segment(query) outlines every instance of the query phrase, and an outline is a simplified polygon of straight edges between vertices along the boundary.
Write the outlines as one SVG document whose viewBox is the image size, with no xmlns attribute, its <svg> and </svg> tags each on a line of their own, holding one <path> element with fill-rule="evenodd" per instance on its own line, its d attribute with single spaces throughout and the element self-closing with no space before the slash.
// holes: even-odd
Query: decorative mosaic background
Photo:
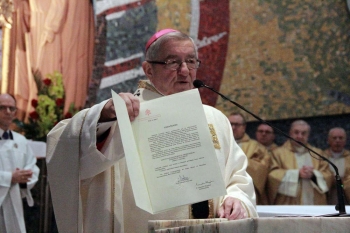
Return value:
<svg viewBox="0 0 350 233">
<path fill-rule="evenodd" d="M 152 1 L 148 0 L 138 1 L 105 1 L 96 1 L 95 8 L 98 21 L 98 38 L 100 42 L 96 48 L 96 53 L 101 55 L 97 60 L 89 100 L 90 105 L 110 97 L 110 89 L 120 92 L 134 92 L 138 80 L 145 78 L 141 66 L 144 56 L 144 46 L 149 37 L 159 29 L 170 27 L 186 32 L 196 40 L 202 65 L 198 72 L 197 78 L 202 80 L 207 84 L 266 120 L 275 120 L 305 117 L 335 115 L 350 112 L 350 63 L 349 59 L 350 51 L 349 35 L 350 27 L 350 17 L 345 1 L 337 0 L 312 1 L 290 0 L 260 0 L 230 1 L 226 0 L 214 1 L 182 0 L 176 1 L 164 0 Z M 215 106 L 227 114 L 235 110 L 235 106 L 207 90 L 201 90 L 202 99 L 204 103 Z M 249 121 L 256 120 L 247 114 Z"/>
<path fill-rule="evenodd" d="M 329 115 L 345 113 L 350 111 L 350 63 L 349 59 L 350 51 L 349 35 L 350 27 L 350 17 L 345 1 L 332 1 L 268 0 L 262 1 L 248 0 L 246 1 L 230 1 L 231 13 L 229 52 L 227 57 L 224 76 L 221 86 L 221 91 L 247 108 L 268 120 Z M 226 112 L 232 109 L 231 104 L 218 100 L 217 106 Z"/>
<path fill-rule="evenodd" d="M 335 0 L 314 1 L 308 0 L 247 0 L 243 1 L 223 0 L 181 0 L 133 1 L 129 0 L 109 1 L 96 1 L 95 8 L 97 22 L 96 29 L 95 68 L 90 88 L 89 105 L 99 102 L 110 97 L 110 89 L 120 92 L 133 92 L 136 88 L 138 80 L 145 78 L 141 69 L 141 64 L 144 59 L 144 46 L 149 37 L 157 30 L 170 27 L 186 32 L 194 38 L 197 43 L 202 64 L 198 72 L 197 78 L 202 80 L 207 84 L 265 120 L 269 120 L 285 132 L 289 132 L 289 125 L 294 119 L 303 118 L 313 126 L 310 141 L 313 145 L 323 149 L 327 147 L 326 140 L 328 130 L 334 126 L 340 126 L 350 132 L 350 39 L 350 15 L 345 0 Z M 216 107 L 228 115 L 237 109 L 232 103 L 225 101 L 209 90 L 201 89 L 202 102 Z M 247 132 L 253 138 L 257 124 L 256 119 L 245 113 L 249 122 Z M 276 143 L 281 144 L 286 139 L 282 136 L 277 136 Z M 346 144 L 350 145 L 350 135 Z"/>
</svg>

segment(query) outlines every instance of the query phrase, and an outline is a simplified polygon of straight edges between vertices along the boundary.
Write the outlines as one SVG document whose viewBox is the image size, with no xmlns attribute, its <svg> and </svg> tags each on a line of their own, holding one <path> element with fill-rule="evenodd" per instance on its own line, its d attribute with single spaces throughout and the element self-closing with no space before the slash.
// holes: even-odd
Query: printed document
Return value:
<svg viewBox="0 0 350 233">
<path fill-rule="evenodd" d="M 136 204 L 140 208 L 153 214 L 161 212 L 179 206 L 198 202 L 220 196 L 224 196 L 226 192 L 225 186 L 217 159 L 214 146 L 199 94 L 198 89 L 187 91 L 163 97 L 140 103 L 140 115 L 132 122 L 130 122 L 125 103 L 121 97 L 112 91 L 113 100 L 115 107 L 128 169 Z"/>
</svg>

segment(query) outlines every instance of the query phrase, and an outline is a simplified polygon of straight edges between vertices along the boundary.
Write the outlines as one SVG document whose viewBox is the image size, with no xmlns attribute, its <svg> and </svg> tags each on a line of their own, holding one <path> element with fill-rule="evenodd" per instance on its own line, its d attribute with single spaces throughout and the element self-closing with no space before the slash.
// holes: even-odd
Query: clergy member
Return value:
<svg viewBox="0 0 350 233">
<path fill-rule="evenodd" d="M 344 129 L 339 127 L 336 127 L 329 130 L 328 137 L 328 143 L 329 147 L 324 152 L 331 162 L 333 162 L 337 167 L 340 178 L 342 179 L 344 178 L 346 169 L 350 169 L 350 164 L 346 158 L 350 156 L 350 151 L 345 149 L 346 141 L 346 133 Z M 334 181 L 332 186 L 327 194 L 327 205 L 334 205 L 338 204 L 337 189 Z M 329 165 L 330 169 L 335 177 L 335 172 L 333 166 Z"/>
<path fill-rule="evenodd" d="M 279 146 L 273 141 L 275 140 L 275 136 L 274 129 L 270 126 L 264 123 L 261 123 L 257 128 L 255 136 L 256 136 L 256 140 L 263 145 L 264 145 L 267 150 L 268 150 L 269 154 L 271 154 L 273 150 L 277 148 Z"/>
<path fill-rule="evenodd" d="M 148 220 L 162 220 L 187 219 L 191 217 L 191 206 L 181 206 L 162 213 L 153 215 L 137 207 L 133 195 L 116 116 L 113 101 L 109 99 L 88 109 L 83 110 L 75 115 L 72 119 L 61 121 L 48 135 L 48 147 L 47 152 L 48 174 L 56 220 L 59 232 L 147 232 Z M 162 97 L 194 88 L 192 83 L 196 78 L 196 72 L 200 64 L 195 43 L 190 37 L 178 31 L 171 29 L 164 29 L 153 35 L 146 45 L 146 60 L 141 64 L 148 79 L 140 82 L 139 87 L 134 95 L 130 93 L 118 93 L 125 102 L 131 122 L 139 115 L 140 102 Z M 232 220 L 258 216 L 255 207 L 255 195 L 251 177 L 246 173 L 247 161 L 246 157 L 234 140 L 229 122 L 225 115 L 213 107 L 203 105 L 208 124 L 212 125 L 216 133 L 215 141 L 216 145 L 215 154 L 221 169 L 227 192 L 226 196 L 215 198 L 212 203 L 214 217 L 226 218 Z"/>
<path fill-rule="evenodd" d="M 0 233 L 25 233 L 26 231 L 23 210 L 22 198 L 26 198 L 28 205 L 33 206 L 34 202 L 30 191 L 36 183 L 38 181 L 39 169 L 36 165 L 36 160 L 31 149 L 28 144 L 26 138 L 20 134 L 10 130 L 10 126 L 16 114 L 17 109 L 15 100 L 10 94 L 1 94 L 0 97 Z"/>
<path fill-rule="evenodd" d="M 279 205 L 327 205 L 326 192 L 328 191 L 333 179 L 332 175 L 328 167 L 328 163 L 312 152 L 300 145 L 297 141 L 302 143 L 319 154 L 324 156 L 321 150 L 308 144 L 308 140 L 310 132 L 310 127 L 308 123 L 303 120 L 297 120 L 292 123 L 289 133 L 289 136 L 295 140 L 288 140 L 280 147 L 274 150 L 272 156 L 272 161 L 271 170 L 268 177 L 268 187 L 270 202 L 270 204 Z"/>
<path fill-rule="evenodd" d="M 241 148 L 246 155 L 248 159 L 248 165 L 247 170 L 248 174 L 252 177 L 257 198 L 257 205 L 268 205 L 268 200 L 266 192 L 266 186 L 267 176 L 269 171 L 270 161 L 270 156 L 266 148 L 261 144 L 255 140 L 250 138 L 246 131 L 246 120 L 244 116 L 240 113 L 231 113 L 228 118 L 230 122 L 233 131 L 234 137 L 237 143 Z"/>
</svg>

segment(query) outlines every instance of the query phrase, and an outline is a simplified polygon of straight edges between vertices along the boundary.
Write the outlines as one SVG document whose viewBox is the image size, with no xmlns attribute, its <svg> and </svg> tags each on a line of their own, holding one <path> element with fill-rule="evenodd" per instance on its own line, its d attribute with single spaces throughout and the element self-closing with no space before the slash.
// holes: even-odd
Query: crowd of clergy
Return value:
<svg viewBox="0 0 350 233">
<path fill-rule="evenodd" d="M 245 117 L 241 113 L 235 112 L 228 116 L 233 132 L 236 141 L 248 158 L 248 164 L 247 171 L 253 179 L 257 200 L 257 205 L 337 205 L 338 203 L 335 174 L 334 168 L 331 164 L 335 165 L 343 183 L 346 203 L 350 200 L 350 156 L 350 151 L 345 148 L 346 144 L 346 133 L 344 129 L 340 127 L 331 128 L 328 133 L 328 148 L 324 150 L 315 147 L 309 144 L 308 141 L 311 129 L 309 124 L 303 120 L 297 120 L 291 123 L 289 134 L 289 138 L 281 145 L 275 144 L 275 135 L 274 128 L 268 124 L 262 123 L 257 127 L 255 134 L 255 139 L 251 138 L 246 131 L 247 124 Z"/>
</svg>

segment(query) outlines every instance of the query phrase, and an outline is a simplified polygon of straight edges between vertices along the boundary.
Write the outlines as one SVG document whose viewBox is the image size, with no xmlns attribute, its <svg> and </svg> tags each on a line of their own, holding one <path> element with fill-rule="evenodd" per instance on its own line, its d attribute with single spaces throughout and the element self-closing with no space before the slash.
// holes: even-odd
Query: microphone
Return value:
<svg viewBox="0 0 350 233">
<path fill-rule="evenodd" d="M 336 176 L 335 174 L 336 183 L 338 204 L 336 205 L 335 209 L 339 211 L 339 212 L 340 213 L 335 216 L 341 216 L 339 217 L 347 216 L 345 206 L 345 198 L 344 194 L 343 185 L 337 168 L 336 165 L 327 158 L 321 155 L 310 148 L 303 143 L 291 137 L 278 128 L 274 126 L 268 122 L 262 119 L 239 104 L 231 100 L 227 97 L 219 92 L 208 86 L 204 84 L 204 82 L 200 80 L 194 80 L 193 83 L 194 87 L 199 88 L 204 87 L 214 92 L 223 98 L 223 99 L 228 101 L 232 103 L 244 111 L 248 113 L 261 122 L 268 125 L 281 134 L 287 138 L 291 140 L 292 140 L 318 156 L 325 161 L 326 161 L 333 167 L 335 171 Z M 335 215 L 333 215 L 324 215 L 331 217 Z"/>
<path fill-rule="evenodd" d="M 204 84 L 203 81 L 197 79 L 193 81 L 194 88 L 195 87 L 197 88 L 204 87 L 206 86 Z"/>
</svg>

